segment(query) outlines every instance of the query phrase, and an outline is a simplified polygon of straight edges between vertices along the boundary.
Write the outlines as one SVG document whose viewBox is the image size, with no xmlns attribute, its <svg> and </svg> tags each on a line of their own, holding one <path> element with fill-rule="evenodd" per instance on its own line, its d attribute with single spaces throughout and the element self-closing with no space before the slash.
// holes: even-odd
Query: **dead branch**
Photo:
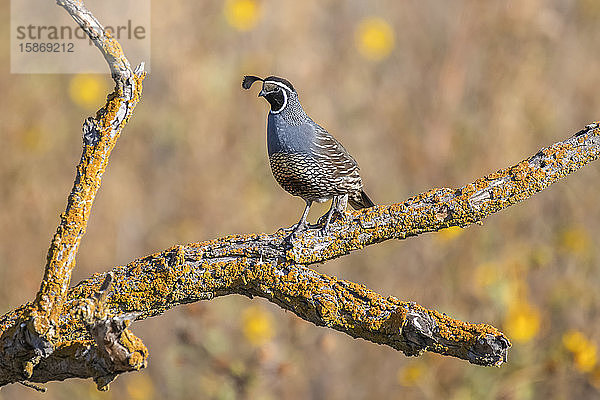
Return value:
<svg viewBox="0 0 600 400">
<path fill-rule="evenodd" d="M 61 359 L 60 380 L 69 377 L 92 377 L 102 384 L 119 372 L 94 369 L 97 362 L 93 356 L 86 360 L 64 357 L 64 351 L 74 354 L 73 346 L 95 349 L 93 339 L 83 319 L 71 310 L 81 309 L 81 299 L 96 298 L 98 290 L 103 293 L 103 319 L 120 318 L 136 313 L 138 319 L 159 315 L 168 309 L 178 305 L 230 294 L 262 297 L 308 321 L 400 350 L 409 356 L 429 351 L 464 359 L 479 365 L 499 365 L 505 362 L 510 342 L 500 331 L 486 324 L 470 324 L 453 319 L 441 313 L 391 296 L 384 297 L 358 284 L 330 277 L 305 266 L 341 256 L 352 250 L 388 239 L 401 239 L 450 226 L 464 226 L 527 198 L 598 157 L 600 146 L 600 131 L 597 124 L 591 124 L 570 138 L 541 150 L 528 159 L 514 166 L 489 175 L 459 189 L 438 189 L 427 192 L 401 203 L 357 211 L 332 225 L 331 235 L 323 237 L 312 231 L 304 232 L 289 249 L 283 230 L 272 234 L 237 235 L 172 248 L 134 261 L 126 266 L 113 268 L 112 290 L 102 289 L 106 274 L 97 274 L 70 289 L 59 323 L 58 335 L 65 342 L 60 353 L 50 355 L 33 372 L 30 381 L 43 382 L 58 378 L 50 372 Z M 0 318 L 0 331 L 7 331 L 28 307 L 24 306 Z M 311 255 L 309 260 L 297 261 L 298 255 Z M 0 378 L 0 385 L 10 382 Z M 146 354 L 140 349 L 136 354 Z"/>
<path fill-rule="evenodd" d="M 177 305 L 233 294 L 262 297 L 312 323 L 397 349 L 408 355 L 418 355 L 425 351 L 461 358 L 479 365 L 499 365 L 505 362 L 510 342 L 500 331 L 490 325 L 467 323 L 453 319 L 442 313 L 391 296 L 385 297 L 357 284 L 318 273 L 307 266 L 342 256 L 365 246 L 391 239 L 402 239 L 452 226 L 467 226 L 531 196 L 598 157 L 600 148 L 600 130 L 597 124 L 591 124 L 570 138 L 541 150 L 528 159 L 457 189 L 434 189 L 400 203 L 360 210 L 333 224 L 327 237 L 313 231 L 306 231 L 290 245 L 281 230 L 273 234 L 236 235 L 172 248 L 134 261 L 104 274 L 97 274 L 69 289 L 70 279 L 78 246 L 85 230 L 91 207 L 111 151 L 139 99 L 144 72 L 142 66 L 133 72 L 117 42 L 104 34 L 102 26 L 78 0 L 59 0 L 59 5 L 65 8 L 90 36 L 109 64 L 116 86 L 95 118 L 88 118 L 84 125 L 84 146 L 73 189 L 50 247 L 43 281 L 35 300 L 0 317 L 0 386 L 17 382 L 45 382 L 75 377 L 93 378 L 102 390 L 120 373 L 140 369 L 146 365 L 147 349 L 127 328 L 130 321 L 159 315 Z"/>
<path fill-rule="evenodd" d="M 19 381 L 30 378 L 37 364 L 54 352 L 61 339 L 57 335 L 59 320 L 70 284 L 71 274 L 75 264 L 75 258 L 81 239 L 85 232 L 94 199 L 100 186 L 103 173 L 108 163 L 108 159 L 124 126 L 127 122 L 140 98 L 144 76 L 143 64 L 133 71 L 118 42 L 105 33 L 104 28 L 79 0 L 58 0 L 58 4 L 64 8 L 87 34 L 94 44 L 100 49 L 110 68 L 115 84 L 114 90 L 108 97 L 105 106 L 98 111 L 95 117 L 86 118 L 83 127 L 83 152 L 76 170 L 74 185 L 68 198 L 65 212 L 61 215 L 60 222 L 49 248 L 42 283 L 34 301 L 29 304 L 11 329 L 3 332 L 0 343 L 3 356 L 0 360 L 0 368 L 6 376 L 20 376 Z"/>
</svg>

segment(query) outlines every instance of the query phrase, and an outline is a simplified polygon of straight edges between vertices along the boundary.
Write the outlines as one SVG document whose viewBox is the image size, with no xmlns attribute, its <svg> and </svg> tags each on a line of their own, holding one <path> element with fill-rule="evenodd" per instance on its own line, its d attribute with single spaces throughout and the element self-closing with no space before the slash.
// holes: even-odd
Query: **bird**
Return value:
<svg viewBox="0 0 600 400">
<path fill-rule="evenodd" d="M 311 227 L 306 221 L 312 202 L 322 203 L 332 199 L 330 210 L 319 219 L 317 225 L 323 225 L 321 232 L 327 234 L 334 212 L 343 216 L 348 202 L 355 210 L 375 206 L 363 189 L 363 184 L 360 176 L 358 163 L 341 144 L 325 129 L 310 118 L 304 110 L 299 100 L 298 94 L 293 85 L 286 79 L 275 76 L 265 78 L 249 75 L 243 77 L 242 88 L 248 90 L 257 81 L 262 81 L 262 88 L 257 96 L 265 98 L 270 105 L 267 121 L 267 147 L 270 167 L 274 178 L 283 189 L 291 194 L 302 198 L 306 204 L 299 222 L 292 227 L 290 237 Z"/>
</svg>

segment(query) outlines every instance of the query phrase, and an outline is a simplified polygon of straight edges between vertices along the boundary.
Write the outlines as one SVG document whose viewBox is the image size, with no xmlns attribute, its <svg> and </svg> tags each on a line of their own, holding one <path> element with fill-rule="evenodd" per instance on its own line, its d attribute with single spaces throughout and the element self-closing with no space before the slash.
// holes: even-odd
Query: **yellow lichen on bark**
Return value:
<svg viewBox="0 0 600 400">
<path fill-rule="evenodd" d="M 41 334 L 47 334 L 50 328 L 45 320 L 56 321 L 61 311 L 61 307 L 70 282 L 71 272 L 75 264 L 75 256 L 82 237 L 85 232 L 91 211 L 91 207 L 101 183 L 102 176 L 108 163 L 109 156 L 116 143 L 122 129 L 136 103 L 127 106 L 132 108 L 115 130 L 114 123 L 118 116 L 118 112 L 127 100 L 123 95 L 123 90 L 118 84 L 114 92 L 108 96 L 106 105 L 98 111 L 96 124 L 99 128 L 100 141 L 94 146 L 88 145 L 84 147 L 83 154 L 77 168 L 77 174 L 73 188 L 69 197 L 65 212 L 61 216 L 61 221 L 54 236 L 48 253 L 47 264 L 43 280 L 35 302 L 37 311 L 34 319 L 35 331 Z M 136 77 L 135 98 L 140 99 L 142 77 Z"/>
</svg>

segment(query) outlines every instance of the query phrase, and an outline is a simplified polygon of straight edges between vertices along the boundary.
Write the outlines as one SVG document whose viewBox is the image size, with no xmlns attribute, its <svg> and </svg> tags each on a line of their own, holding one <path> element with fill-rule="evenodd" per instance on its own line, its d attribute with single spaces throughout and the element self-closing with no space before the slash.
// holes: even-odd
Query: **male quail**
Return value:
<svg viewBox="0 0 600 400">
<path fill-rule="evenodd" d="M 322 232 L 327 232 L 333 212 L 344 212 L 348 201 L 356 209 L 375 206 L 364 191 L 357 162 L 336 139 L 307 115 L 300 104 L 297 93 L 291 83 L 285 79 L 273 76 L 264 79 L 254 76 L 245 76 L 242 83 L 243 89 L 249 89 L 256 80 L 264 82 L 259 95 L 265 98 L 271 105 L 267 123 L 267 141 L 269 160 L 272 172 L 277 182 L 292 195 L 301 197 L 307 203 L 299 222 L 294 227 L 291 235 L 307 228 L 307 216 L 312 202 L 323 202 L 333 198 L 331 209 L 321 218 L 326 218 Z"/>
</svg>

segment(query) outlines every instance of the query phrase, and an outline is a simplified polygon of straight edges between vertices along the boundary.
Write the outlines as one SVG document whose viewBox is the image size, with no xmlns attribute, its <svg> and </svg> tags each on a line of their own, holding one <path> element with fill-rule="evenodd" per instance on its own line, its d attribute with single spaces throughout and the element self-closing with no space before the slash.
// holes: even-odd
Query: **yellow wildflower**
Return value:
<svg viewBox="0 0 600 400">
<path fill-rule="evenodd" d="M 403 386 L 413 386 L 417 384 L 424 374 L 425 370 L 424 366 L 420 363 L 416 363 L 405 367 L 399 370 L 397 376 L 398 382 Z"/>
<path fill-rule="evenodd" d="M 527 342 L 537 335 L 539 331 L 541 320 L 540 312 L 536 307 L 525 300 L 518 300 L 510 304 L 508 312 L 504 322 L 505 329 L 509 337 L 515 341 L 520 342 Z"/>
<path fill-rule="evenodd" d="M 147 373 L 139 372 L 128 378 L 126 388 L 127 393 L 129 399 L 134 400 L 145 400 L 154 398 L 155 391 L 152 379 L 151 380 Z"/>
<path fill-rule="evenodd" d="M 99 108 L 102 104 L 108 92 L 108 86 L 105 79 L 102 75 L 93 75 L 75 75 L 71 80 L 69 84 L 69 95 L 71 100 L 77 105 L 85 109 Z"/>
<path fill-rule="evenodd" d="M 441 241 L 450 241 L 461 235 L 463 232 L 463 228 L 455 226 L 453 227 L 449 227 L 441 230 L 437 232 L 437 238 Z"/>
<path fill-rule="evenodd" d="M 571 227 L 561 233 L 560 238 L 560 244 L 563 250 L 569 253 L 582 255 L 587 253 L 590 249 L 591 243 L 589 235 L 585 229 L 578 227 Z"/>
<path fill-rule="evenodd" d="M 593 343 L 579 331 L 572 330 L 564 334 L 562 338 L 562 342 L 566 349 L 570 351 L 573 355 L 575 366 L 580 372 L 591 372 L 597 364 L 597 346 Z"/>
<path fill-rule="evenodd" d="M 224 12 L 227 22 L 234 28 L 240 31 L 248 31 L 254 28 L 259 18 L 260 11 L 257 3 L 253 0 L 226 0 L 224 8 Z"/>
<path fill-rule="evenodd" d="M 256 306 L 251 306 L 244 311 L 242 316 L 243 326 L 243 332 L 247 340 L 254 346 L 260 346 L 268 342 L 273 337 L 274 333 L 273 323 L 270 315 L 261 308 Z"/>
<path fill-rule="evenodd" d="M 394 32 L 392 27 L 384 19 L 375 17 L 370 17 L 362 20 L 356 29 L 355 36 L 356 45 L 361 55 L 370 60 L 375 61 L 380 61 L 386 58 L 390 54 L 394 47 Z"/>
</svg>

